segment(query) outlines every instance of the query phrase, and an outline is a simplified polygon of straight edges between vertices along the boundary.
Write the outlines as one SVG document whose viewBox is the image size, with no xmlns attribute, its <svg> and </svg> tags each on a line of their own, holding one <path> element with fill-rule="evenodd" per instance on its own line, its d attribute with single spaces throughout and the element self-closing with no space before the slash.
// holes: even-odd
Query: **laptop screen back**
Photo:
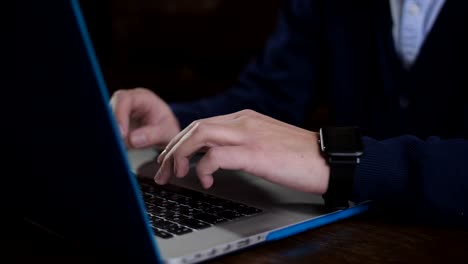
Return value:
<svg viewBox="0 0 468 264">
<path fill-rule="evenodd" d="M 135 263 L 155 262 L 159 258 L 155 252 L 154 240 L 148 227 L 134 178 L 132 174 L 108 104 L 109 99 L 102 75 L 88 35 L 78 1 L 31 1 L 15 1 L 17 10 L 15 20 L 15 76 L 14 85 L 8 92 L 9 119 L 10 127 L 7 133 L 8 142 L 2 143 L 10 153 L 14 173 L 11 193 L 15 212 L 25 218 L 63 238 L 78 241 L 102 254 L 129 260 Z"/>
</svg>

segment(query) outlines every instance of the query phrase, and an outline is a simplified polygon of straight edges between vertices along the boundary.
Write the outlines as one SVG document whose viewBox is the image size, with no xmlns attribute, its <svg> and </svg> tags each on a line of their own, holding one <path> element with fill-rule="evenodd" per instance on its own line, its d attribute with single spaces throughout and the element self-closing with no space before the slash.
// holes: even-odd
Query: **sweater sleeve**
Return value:
<svg viewBox="0 0 468 264">
<path fill-rule="evenodd" d="M 411 218 L 419 218 L 436 222 L 458 223 L 468 225 L 468 171 L 467 167 L 468 159 L 468 141 L 461 139 L 442 140 L 436 137 L 432 137 L 425 141 L 413 136 L 402 136 L 395 138 L 380 141 L 364 137 L 365 152 L 360 163 L 357 168 L 354 185 L 354 200 L 358 202 L 368 200 L 373 200 L 376 209 L 393 214 L 392 212 L 398 211 L 398 215 Z"/>
<path fill-rule="evenodd" d="M 318 68 L 320 57 L 319 48 L 321 36 L 320 14 L 311 2 L 318 1 L 302 1 L 294 0 L 285 2 L 279 14 L 278 21 L 275 31 L 267 42 L 261 54 L 247 66 L 236 84 L 230 89 L 219 95 L 193 102 L 177 103 L 172 103 L 171 107 L 178 118 L 182 128 L 194 120 L 238 111 L 244 109 L 251 109 L 274 118 L 296 125 L 301 125 L 305 115 L 313 106 L 311 99 L 312 95 L 315 91 L 310 87 L 319 87 L 316 83 L 319 75 Z"/>
</svg>

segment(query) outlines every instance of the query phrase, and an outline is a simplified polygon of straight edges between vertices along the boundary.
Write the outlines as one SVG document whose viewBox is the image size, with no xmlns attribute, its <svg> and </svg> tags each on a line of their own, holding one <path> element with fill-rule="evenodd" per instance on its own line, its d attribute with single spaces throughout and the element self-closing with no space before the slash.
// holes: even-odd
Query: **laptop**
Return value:
<svg viewBox="0 0 468 264">
<path fill-rule="evenodd" d="M 12 202 L 17 212 L 30 223 L 61 239 L 77 242 L 96 254 L 134 263 L 195 263 L 211 259 L 256 245 L 273 241 L 365 212 L 370 203 L 356 204 L 345 210 L 326 212 L 320 196 L 295 191 L 238 171 L 217 171 L 214 186 L 208 190 L 202 189 L 193 171 L 185 179 L 175 179 L 167 186 L 158 186 L 151 180 L 157 169 L 155 159 L 159 152 L 154 149 L 127 151 L 122 142 L 109 103 L 109 96 L 78 0 L 58 1 L 20 1 L 15 19 L 15 85 L 8 92 L 10 129 L 4 130 L 8 139 L 1 144 L 10 148 L 10 155 L 15 161 L 16 180 Z"/>
</svg>

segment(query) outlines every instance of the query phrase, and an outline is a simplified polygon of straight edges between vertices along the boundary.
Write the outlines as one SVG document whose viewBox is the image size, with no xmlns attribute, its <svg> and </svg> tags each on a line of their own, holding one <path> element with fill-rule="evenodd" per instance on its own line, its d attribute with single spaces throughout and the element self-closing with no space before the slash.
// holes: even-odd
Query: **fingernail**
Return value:
<svg viewBox="0 0 468 264">
<path fill-rule="evenodd" d="M 147 145 L 147 139 L 145 135 L 143 134 L 134 134 L 132 135 L 130 140 L 133 146 L 138 147 L 142 147 Z"/>
<path fill-rule="evenodd" d="M 160 153 L 157 159 L 158 164 L 162 164 L 161 163 L 163 159 L 163 156 L 166 151 L 165 149 L 164 151 Z"/>
<path fill-rule="evenodd" d="M 154 179 L 154 180 L 157 184 L 161 184 L 161 178 L 160 180 L 161 176 L 161 170 L 158 170 L 158 171 L 155 176 Z"/>
</svg>

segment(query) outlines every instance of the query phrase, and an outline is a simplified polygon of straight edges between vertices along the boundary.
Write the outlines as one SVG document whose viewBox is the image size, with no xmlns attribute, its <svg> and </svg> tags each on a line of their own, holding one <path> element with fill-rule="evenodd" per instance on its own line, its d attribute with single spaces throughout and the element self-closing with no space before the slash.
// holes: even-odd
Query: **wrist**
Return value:
<svg viewBox="0 0 468 264">
<path fill-rule="evenodd" d="M 328 163 L 324 157 L 322 155 L 321 157 L 321 164 L 323 164 L 323 166 L 321 166 L 320 173 L 320 178 L 321 180 L 320 185 L 318 189 L 318 194 L 321 195 L 325 194 L 327 191 L 329 187 L 330 175 L 330 167 Z"/>
<path fill-rule="evenodd" d="M 318 176 L 320 180 L 317 194 L 322 195 L 326 193 L 328 189 L 329 185 L 330 171 L 330 167 L 325 156 L 323 155 L 321 149 L 319 144 L 318 151 L 319 162 L 318 171 L 319 175 Z M 315 138 L 314 142 L 320 142 L 320 134 L 318 133 L 313 133 L 315 134 Z"/>
<path fill-rule="evenodd" d="M 311 163 L 312 167 L 310 168 L 313 173 L 311 174 L 313 178 L 312 185 L 309 189 L 310 192 L 320 195 L 323 195 L 327 191 L 329 183 L 330 171 L 330 167 L 326 159 L 321 152 L 320 147 L 316 148 L 315 162 Z M 309 142 L 316 144 L 316 142 L 319 142 L 319 133 L 311 132 L 312 136 Z"/>
</svg>

